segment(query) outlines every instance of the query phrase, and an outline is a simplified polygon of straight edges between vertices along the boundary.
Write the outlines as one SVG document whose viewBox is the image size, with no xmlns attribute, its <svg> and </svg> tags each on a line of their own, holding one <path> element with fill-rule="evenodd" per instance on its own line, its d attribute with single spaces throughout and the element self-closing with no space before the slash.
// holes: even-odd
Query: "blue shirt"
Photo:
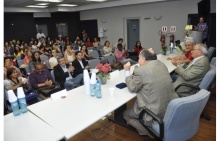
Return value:
<svg viewBox="0 0 220 141">
<path fill-rule="evenodd" d="M 198 30 L 204 30 L 203 32 L 203 39 L 207 38 L 208 37 L 208 27 L 206 23 L 201 24 L 200 23 L 197 25 Z M 205 30 L 204 29 L 205 29 Z"/>
</svg>

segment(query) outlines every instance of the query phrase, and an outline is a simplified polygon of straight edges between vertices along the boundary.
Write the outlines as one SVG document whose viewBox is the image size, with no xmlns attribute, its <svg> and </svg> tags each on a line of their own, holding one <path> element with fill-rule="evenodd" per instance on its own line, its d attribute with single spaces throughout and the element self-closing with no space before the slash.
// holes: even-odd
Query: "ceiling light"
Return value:
<svg viewBox="0 0 220 141">
<path fill-rule="evenodd" d="M 35 0 L 35 1 L 48 2 L 53 2 L 58 3 L 64 1 L 62 0 Z"/>
<path fill-rule="evenodd" d="M 86 0 L 88 1 L 99 2 L 103 2 L 107 0 Z"/>
<path fill-rule="evenodd" d="M 79 5 L 69 4 L 58 4 L 57 6 L 70 7 L 78 6 Z"/>
<path fill-rule="evenodd" d="M 45 8 L 49 6 L 41 6 L 33 5 L 29 5 L 24 7 L 35 8 Z"/>
<path fill-rule="evenodd" d="M 45 6 L 43 5 L 48 5 L 50 3 L 36 3 L 38 4 L 34 4 L 36 5 Z"/>
</svg>

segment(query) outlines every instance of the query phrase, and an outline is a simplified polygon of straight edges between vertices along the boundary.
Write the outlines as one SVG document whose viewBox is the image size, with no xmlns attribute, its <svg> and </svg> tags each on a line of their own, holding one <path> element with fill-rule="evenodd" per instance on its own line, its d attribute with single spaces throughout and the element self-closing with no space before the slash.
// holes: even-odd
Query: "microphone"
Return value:
<svg viewBox="0 0 220 141">
<path fill-rule="evenodd" d="M 134 70 L 139 67 L 137 66 L 139 65 L 135 65 L 134 68 L 132 75 L 134 75 Z"/>
</svg>

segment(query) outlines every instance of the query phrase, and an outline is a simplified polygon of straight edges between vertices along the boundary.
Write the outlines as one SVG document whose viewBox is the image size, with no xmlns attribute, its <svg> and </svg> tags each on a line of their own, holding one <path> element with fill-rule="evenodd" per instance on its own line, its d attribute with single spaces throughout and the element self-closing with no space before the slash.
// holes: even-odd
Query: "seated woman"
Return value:
<svg viewBox="0 0 220 141">
<path fill-rule="evenodd" d="M 32 59 L 32 52 L 29 50 L 28 50 L 26 55 L 25 53 L 24 64 L 28 65 L 26 64 L 30 64 L 29 63 Z"/>
<path fill-rule="evenodd" d="M 50 57 L 52 53 L 51 47 L 48 45 L 47 44 L 44 48 L 44 54 Z"/>
<path fill-rule="evenodd" d="M 57 57 L 58 59 L 56 52 L 56 50 L 52 50 L 52 56 L 49 60 L 50 67 L 53 69 L 55 65 L 56 66 L 58 64 Z"/>
<path fill-rule="evenodd" d="M 91 42 L 89 37 L 88 36 L 86 43 L 87 46 L 89 47 L 93 47 L 93 43 Z"/>
<path fill-rule="evenodd" d="M 40 55 L 44 55 L 44 47 L 41 45 L 39 48 L 39 53 Z"/>
<path fill-rule="evenodd" d="M 93 46 L 96 47 L 98 47 L 100 44 L 100 40 L 99 42 L 97 38 L 94 38 Z"/>
<path fill-rule="evenodd" d="M 74 51 L 73 51 L 71 46 L 69 45 L 68 44 L 66 51 L 64 55 L 64 57 L 66 64 L 72 63 L 75 59 L 76 57 Z"/>
<path fill-rule="evenodd" d="M 7 90 L 14 90 L 18 88 L 18 87 L 22 87 L 28 89 L 28 79 L 20 77 L 19 76 L 19 72 L 15 69 L 17 68 L 12 67 L 8 69 L 7 72 L 7 77 L 4 81 L 4 86 L 5 86 Z"/>
<path fill-rule="evenodd" d="M 84 44 L 83 43 L 81 50 L 80 50 L 82 53 L 82 55 L 85 60 L 89 60 L 90 58 L 89 54 L 88 53 L 87 46 Z"/>
<path fill-rule="evenodd" d="M 17 44 L 14 51 L 14 56 L 18 56 L 23 55 L 23 52 Z"/>
<path fill-rule="evenodd" d="M 134 51 L 138 56 L 139 54 L 143 48 L 142 49 L 141 42 L 139 41 L 137 41 L 135 47 L 134 46 Z"/>
<path fill-rule="evenodd" d="M 52 48 L 54 51 L 55 49 L 57 53 L 61 53 L 61 51 L 59 45 L 55 43 L 55 45 L 54 43 Z"/>
<path fill-rule="evenodd" d="M 37 50 L 38 48 L 38 42 L 35 40 L 32 45 L 31 48 L 31 50 Z"/>
<path fill-rule="evenodd" d="M 173 57 L 174 58 L 168 57 L 167 60 L 171 60 L 174 59 L 180 62 L 180 64 L 188 64 L 194 59 L 191 55 L 191 53 L 190 53 L 196 43 L 193 37 L 187 37 L 184 42 L 186 49 L 186 51 L 184 55 Z"/>
<path fill-rule="evenodd" d="M 110 42 L 108 41 L 107 40 L 104 44 L 104 46 L 103 50 L 104 54 L 111 54 L 112 52 L 112 47 L 110 47 Z"/>
<path fill-rule="evenodd" d="M 22 76 L 19 68 L 15 67 L 11 61 L 9 57 L 5 57 L 7 58 L 4 58 L 4 78 L 8 77 L 7 76 L 7 70 L 10 68 L 15 68 L 19 74 L 19 76 Z"/>
<path fill-rule="evenodd" d="M 40 55 L 38 51 L 37 51 L 33 53 L 32 54 L 32 59 L 29 63 L 29 67 L 31 72 L 32 72 L 36 69 L 35 68 L 36 63 L 41 63 Z M 46 64 L 46 62 L 43 63 Z"/>
</svg>

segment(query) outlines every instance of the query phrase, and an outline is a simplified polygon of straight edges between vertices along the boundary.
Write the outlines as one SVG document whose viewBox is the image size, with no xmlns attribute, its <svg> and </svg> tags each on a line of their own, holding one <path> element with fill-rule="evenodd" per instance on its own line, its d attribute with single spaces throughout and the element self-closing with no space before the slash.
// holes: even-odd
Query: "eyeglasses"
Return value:
<svg viewBox="0 0 220 141">
<path fill-rule="evenodd" d="M 191 51 L 197 50 L 201 50 L 199 49 L 192 49 Z"/>
</svg>

